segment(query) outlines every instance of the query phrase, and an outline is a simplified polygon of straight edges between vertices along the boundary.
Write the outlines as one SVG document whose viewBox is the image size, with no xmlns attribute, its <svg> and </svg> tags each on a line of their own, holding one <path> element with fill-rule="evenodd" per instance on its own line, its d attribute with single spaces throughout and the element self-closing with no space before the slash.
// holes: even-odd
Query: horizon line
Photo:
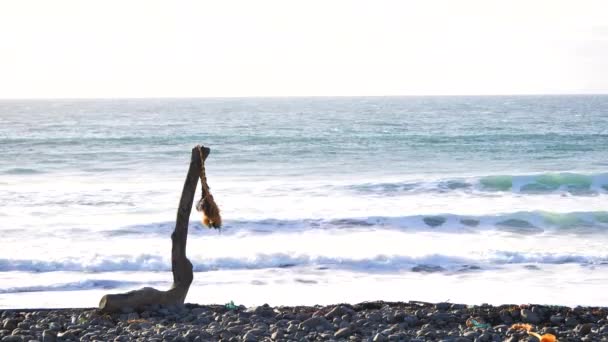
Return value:
<svg viewBox="0 0 608 342">
<path fill-rule="evenodd" d="M 608 92 L 603 93 L 520 93 L 508 94 L 504 93 L 490 94 L 436 94 L 382 95 L 247 95 L 243 96 L 239 95 L 229 96 L 131 96 L 105 97 L 18 97 L 6 98 L 0 97 L 0 101 L 39 100 L 142 100 L 165 99 L 177 100 L 182 99 L 276 99 L 299 98 L 387 98 L 410 97 L 507 97 L 511 96 L 518 97 L 551 96 L 607 96 Z"/>
</svg>

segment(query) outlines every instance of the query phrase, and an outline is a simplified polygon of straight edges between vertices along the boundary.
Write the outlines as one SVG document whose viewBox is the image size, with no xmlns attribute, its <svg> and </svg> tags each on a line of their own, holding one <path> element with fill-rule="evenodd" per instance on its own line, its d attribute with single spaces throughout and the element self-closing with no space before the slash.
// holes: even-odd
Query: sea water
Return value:
<svg viewBox="0 0 608 342">
<path fill-rule="evenodd" d="M 75 100 L 0 100 L 0 307 L 95 307 L 102 295 L 150 286 L 165 290 L 171 285 L 170 238 L 192 148 L 199 143 L 212 148 L 206 164 L 208 181 L 225 221 L 221 231 L 208 230 L 200 224 L 200 215 L 194 209 L 190 221 L 187 252 L 195 271 L 187 302 L 291 305 L 384 300 L 403 301 L 414 300 L 474 303 L 535 303 L 577 305 L 608 305 L 608 130 L 608 96 L 506 96 L 498 97 L 409 97 Z"/>
</svg>

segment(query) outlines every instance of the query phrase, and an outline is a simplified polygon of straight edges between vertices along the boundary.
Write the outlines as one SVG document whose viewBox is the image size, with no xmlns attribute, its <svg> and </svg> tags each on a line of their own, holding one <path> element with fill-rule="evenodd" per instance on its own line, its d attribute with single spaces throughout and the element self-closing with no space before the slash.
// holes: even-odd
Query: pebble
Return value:
<svg viewBox="0 0 608 342">
<path fill-rule="evenodd" d="M 352 329 L 349 327 L 344 327 L 335 332 L 333 336 L 336 338 L 343 338 L 350 335 L 352 333 Z"/>
<path fill-rule="evenodd" d="M 48 330 L 44 330 L 42 334 L 42 342 L 55 342 L 57 338 L 57 335 L 55 331 L 47 329 Z"/>
<path fill-rule="evenodd" d="M 377 333 L 373 338 L 372 342 L 381 342 L 388 341 L 388 338 L 384 335 L 380 333 Z"/>
<path fill-rule="evenodd" d="M 507 305 L 495 307 L 489 305 L 471 306 L 447 303 L 430 304 L 418 302 L 408 303 L 371 302 L 352 305 L 347 304 L 321 307 L 273 307 L 265 305 L 248 309 L 242 306 L 235 310 L 227 310 L 222 306 L 203 306 L 151 307 L 143 312 L 130 311 L 111 315 L 100 315 L 93 310 L 81 309 L 48 310 L 36 312 L 20 312 L 16 310 L 0 311 L 0 341 L 26 341 L 53 342 L 69 340 L 78 341 L 173 341 L 196 342 L 221 340 L 230 341 L 289 341 L 312 340 L 347 341 L 431 341 L 460 342 L 537 341 L 522 331 L 510 329 L 512 323 L 529 323 L 537 333 L 556 335 L 560 341 L 593 341 L 608 340 L 608 308 L 593 308 L 579 307 L 572 309 L 563 307 L 534 305 L 521 308 Z M 468 328 L 465 322 L 470 317 L 493 325 L 489 328 Z"/>
<path fill-rule="evenodd" d="M 326 327 L 327 328 L 332 327 L 331 323 L 328 322 L 324 317 L 318 316 L 316 317 L 312 317 L 304 321 L 299 325 L 300 329 L 304 328 L 305 329 L 310 329 L 308 330 L 314 329 L 318 326 Z"/>
<path fill-rule="evenodd" d="M 578 324 L 578 320 L 576 318 L 572 317 L 567 317 L 565 320 L 565 324 L 566 326 L 571 328 L 577 326 Z"/>
<path fill-rule="evenodd" d="M 2 325 L 3 329 L 9 330 L 13 331 L 16 327 L 17 328 L 18 321 L 15 319 L 5 319 Z"/>
<path fill-rule="evenodd" d="M 533 324 L 537 324 L 540 322 L 540 318 L 538 314 L 537 313 L 527 309 L 522 309 L 520 313 L 522 318 L 524 322 Z"/>
</svg>

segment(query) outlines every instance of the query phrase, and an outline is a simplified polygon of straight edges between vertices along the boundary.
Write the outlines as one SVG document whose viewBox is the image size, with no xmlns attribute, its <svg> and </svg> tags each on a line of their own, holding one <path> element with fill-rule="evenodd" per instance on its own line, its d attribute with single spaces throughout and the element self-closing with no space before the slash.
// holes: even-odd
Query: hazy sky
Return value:
<svg viewBox="0 0 608 342">
<path fill-rule="evenodd" d="M 0 0 L 0 98 L 70 97 L 162 97 L 229 96 L 344 95 L 491 94 L 572 93 L 608 93 L 608 1 L 539 1 L 445 0 L 396 1 L 314 0 L 172 1 L 52 0 Z"/>
</svg>

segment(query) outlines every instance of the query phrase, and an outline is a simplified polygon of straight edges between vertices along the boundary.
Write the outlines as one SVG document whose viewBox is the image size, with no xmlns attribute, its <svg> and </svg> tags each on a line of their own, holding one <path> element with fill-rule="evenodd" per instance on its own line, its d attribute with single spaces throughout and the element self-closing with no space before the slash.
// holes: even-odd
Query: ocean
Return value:
<svg viewBox="0 0 608 342">
<path fill-rule="evenodd" d="M 192 211 L 187 252 L 196 272 L 186 302 L 287 305 L 320 304 L 374 300 L 512 304 L 608 305 L 608 139 L 608 96 L 394 97 L 63 100 L 0 100 L 0 308 L 94 307 L 104 293 L 116 293 L 147 286 L 166 289 L 171 285 L 170 238 L 192 147 L 200 143 L 212 149 L 206 164 L 209 186 L 223 213 L 224 225 L 220 232 L 202 227 L 199 212 Z"/>
</svg>

